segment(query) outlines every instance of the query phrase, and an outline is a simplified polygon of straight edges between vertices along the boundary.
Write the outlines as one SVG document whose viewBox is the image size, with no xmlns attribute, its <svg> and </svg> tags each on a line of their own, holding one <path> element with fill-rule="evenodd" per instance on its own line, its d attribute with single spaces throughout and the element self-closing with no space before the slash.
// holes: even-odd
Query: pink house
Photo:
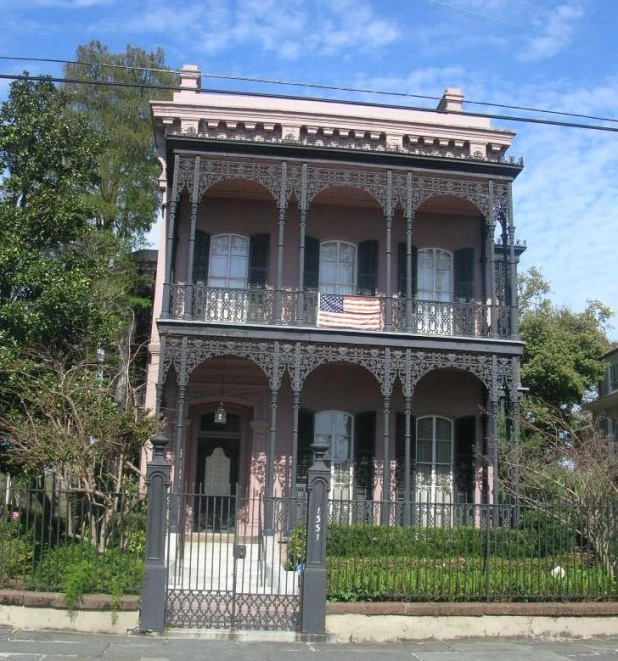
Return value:
<svg viewBox="0 0 618 661">
<path fill-rule="evenodd" d="M 436 110 L 271 95 L 201 92 L 197 66 L 182 67 L 181 88 L 169 102 L 152 102 L 157 147 L 163 170 L 164 220 L 159 250 L 147 404 L 167 413 L 172 439 L 175 490 L 224 497 L 246 492 L 285 497 L 302 491 L 316 438 L 328 442 L 332 499 L 382 502 L 385 522 L 400 502 L 431 503 L 495 502 L 497 485 L 496 446 L 500 415 L 508 410 L 510 438 L 517 438 L 519 367 L 522 345 L 518 333 L 516 270 L 521 247 L 515 242 L 511 185 L 524 165 L 505 155 L 515 133 L 490 127 L 488 119 L 466 115 L 461 90 L 447 88 Z"/>
</svg>

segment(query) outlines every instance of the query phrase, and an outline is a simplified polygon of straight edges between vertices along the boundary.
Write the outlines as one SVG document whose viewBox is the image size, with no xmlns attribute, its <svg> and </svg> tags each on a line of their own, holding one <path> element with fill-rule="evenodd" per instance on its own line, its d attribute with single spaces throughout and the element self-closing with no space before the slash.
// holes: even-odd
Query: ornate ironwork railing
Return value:
<svg viewBox="0 0 618 661">
<path fill-rule="evenodd" d="M 241 289 L 206 287 L 201 285 L 169 284 L 170 293 L 169 318 L 218 323 L 320 327 L 319 294 L 314 291 L 299 292 L 292 290 L 284 290 L 279 293 L 272 289 Z M 511 337 L 511 309 L 503 306 L 490 306 L 476 302 L 451 302 L 414 299 L 408 312 L 406 299 L 394 297 L 392 301 L 392 332 L 426 335 L 471 337 Z M 372 330 L 385 330 L 385 298 L 380 296 L 382 327 Z M 186 309 L 190 300 L 190 310 Z M 193 291 L 188 295 L 189 287 Z M 495 323 L 495 332 L 491 331 Z"/>
</svg>

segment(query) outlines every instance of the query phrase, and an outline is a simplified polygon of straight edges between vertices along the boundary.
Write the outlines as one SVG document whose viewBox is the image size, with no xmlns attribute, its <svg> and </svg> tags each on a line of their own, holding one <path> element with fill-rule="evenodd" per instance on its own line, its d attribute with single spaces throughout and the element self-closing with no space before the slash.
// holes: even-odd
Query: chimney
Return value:
<svg viewBox="0 0 618 661">
<path fill-rule="evenodd" d="M 201 88 L 201 71 L 197 65 L 189 64 L 185 64 L 180 67 L 180 76 L 181 92 L 186 93 L 199 92 Z"/>
<path fill-rule="evenodd" d="M 462 90 L 458 88 L 452 88 L 450 87 L 445 89 L 445 91 L 438 105 L 437 110 L 440 112 L 463 112 L 463 105 L 464 96 Z"/>
</svg>

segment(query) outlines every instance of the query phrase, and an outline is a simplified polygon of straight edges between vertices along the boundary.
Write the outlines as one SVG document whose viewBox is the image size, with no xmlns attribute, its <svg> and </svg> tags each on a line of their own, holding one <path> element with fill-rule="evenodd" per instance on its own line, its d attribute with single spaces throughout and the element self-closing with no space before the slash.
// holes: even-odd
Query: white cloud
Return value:
<svg viewBox="0 0 618 661">
<path fill-rule="evenodd" d="M 207 55 L 219 54 L 229 48 L 255 49 L 260 53 L 271 54 L 283 60 L 296 60 L 306 52 L 313 56 L 329 56 L 356 50 L 364 52 L 385 47 L 399 39 L 401 32 L 396 23 L 377 14 L 368 0 L 296 0 L 215 0 L 179 3 L 150 0 L 136 11 L 128 12 L 123 21 L 110 19 L 90 25 L 89 32 L 95 33 L 166 35 L 168 39 L 185 41 L 189 35 L 196 50 Z M 97 0 L 76 0 L 84 2 Z"/>
<path fill-rule="evenodd" d="M 577 23 L 584 15 L 583 6 L 577 1 L 567 1 L 538 14 L 534 27 L 548 36 L 540 35 L 529 38 L 527 49 L 522 50 L 520 57 L 525 61 L 537 60 L 553 56 L 562 50 L 573 37 Z"/>
</svg>

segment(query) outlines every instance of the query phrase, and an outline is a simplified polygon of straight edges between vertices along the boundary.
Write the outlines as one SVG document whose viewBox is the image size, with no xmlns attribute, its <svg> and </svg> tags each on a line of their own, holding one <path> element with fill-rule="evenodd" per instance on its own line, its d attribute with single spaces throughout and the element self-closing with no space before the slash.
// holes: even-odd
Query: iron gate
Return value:
<svg viewBox="0 0 618 661">
<path fill-rule="evenodd" d="M 178 508 L 178 533 L 168 533 L 167 560 L 168 566 L 167 601 L 167 624 L 173 627 L 190 628 L 284 630 L 299 631 L 300 619 L 300 594 L 299 577 L 287 559 L 287 534 L 290 520 L 301 520 L 304 501 L 265 498 L 261 493 L 250 497 L 218 496 L 196 493 L 172 495 L 171 505 Z M 295 508 L 292 518 L 289 508 Z"/>
</svg>

